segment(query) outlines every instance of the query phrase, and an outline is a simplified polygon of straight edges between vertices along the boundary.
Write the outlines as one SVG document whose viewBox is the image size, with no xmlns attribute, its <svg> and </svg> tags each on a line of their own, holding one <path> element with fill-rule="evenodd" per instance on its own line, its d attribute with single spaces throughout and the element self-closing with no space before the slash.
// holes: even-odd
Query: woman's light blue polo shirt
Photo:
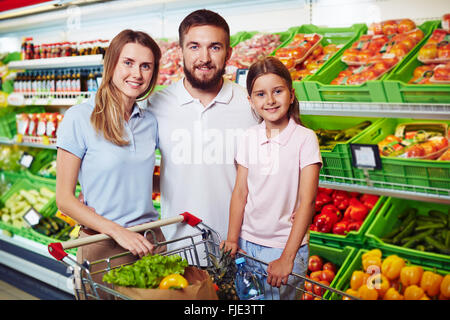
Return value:
<svg viewBox="0 0 450 320">
<path fill-rule="evenodd" d="M 155 150 L 158 146 L 158 129 L 156 119 L 150 111 L 141 109 L 135 104 L 129 121 L 124 123 L 125 137 L 130 143 L 126 146 L 118 146 L 104 139 L 102 134 L 97 134 L 90 122 L 90 116 L 94 109 L 95 102 L 94 97 L 86 102 L 72 107 L 67 110 L 57 132 L 57 147 L 68 151 L 82 160 L 78 178 L 84 197 L 86 205 L 93 207 L 98 214 L 125 227 L 129 227 L 158 219 L 158 214 L 153 205 L 152 194 L 153 173 L 155 162 Z"/>
</svg>

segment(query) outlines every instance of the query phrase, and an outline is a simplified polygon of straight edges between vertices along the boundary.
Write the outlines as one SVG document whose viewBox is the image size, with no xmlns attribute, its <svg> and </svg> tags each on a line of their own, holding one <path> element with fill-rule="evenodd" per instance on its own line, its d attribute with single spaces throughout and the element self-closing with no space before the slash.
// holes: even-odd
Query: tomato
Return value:
<svg viewBox="0 0 450 320">
<path fill-rule="evenodd" d="M 324 47 L 323 48 L 323 53 L 326 54 L 331 54 L 338 51 L 339 49 L 336 44 L 330 44 Z"/>
<path fill-rule="evenodd" d="M 434 77 L 436 80 L 445 81 L 449 81 L 450 79 L 450 70 L 446 68 L 436 68 L 436 69 L 434 72 Z"/>
<path fill-rule="evenodd" d="M 305 292 L 306 293 L 303 293 L 301 300 L 314 300 L 314 296 L 310 294 Z"/>
<path fill-rule="evenodd" d="M 177 289 L 184 288 L 188 286 L 188 281 L 182 276 L 178 274 L 171 274 L 162 279 L 161 283 L 160 281 L 159 289 L 168 289 L 173 288 Z"/>
<path fill-rule="evenodd" d="M 408 53 L 409 51 L 409 50 L 403 42 L 397 42 L 399 43 L 395 43 L 389 51 L 389 53 L 391 53 L 398 57 L 402 57 Z"/>
<path fill-rule="evenodd" d="M 358 61 L 365 62 L 370 58 L 374 56 L 375 52 L 369 49 L 363 49 L 365 50 L 361 50 L 357 55 L 358 59 Z"/>
<path fill-rule="evenodd" d="M 328 290 L 318 285 L 314 285 L 313 291 L 314 293 L 315 294 L 321 297 L 323 296 L 323 294 Z M 328 281 L 322 280 L 318 282 L 324 285 L 328 286 L 331 284 Z"/>
<path fill-rule="evenodd" d="M 317 282 L 321 280 L 321 278 L 322 270 L 318 270 L 318 271 L 311 272 L 310 277 L 312 280 L 317 281 Z"/>
<path fill-rule="evenodd" d="M 313 255 L 309 257 L 308 265 L 308 269 L 312 272 L 318 271 L 322 270 L 323 262 L 323 261 L 321 257 L 317 255 Z"/>
<path fill-rule="evenodd" d="M 424 38 L 424 35 L 423 31 L 419 29 L 416 29 L 408 33 L 408 37 L 411 37 L 417 41 L 415 42 L 418 42 Z"/>
<path fill-rule="evenodd" d="M 412 38 L 406 38 L 404 39 L 400 42 L 400 43 L 404 44 L 408 51 L 409 51 L 416 45 L 416 41 Z"/>
<path fill-rule="evenodd" d="M 327 282 L 331 283 L 333 280 L 335 276 L 335 273 L 333 271 L 329 270 L 322 270 L 321 276 L 321 280 L 327 281 Z"/>
<path fill-rule="evenodd" d="M 336 274 L 337 270 L 337 269 L 336 265 L 331 262 L 326 262 L 323 266 L 323 270 L 329 270 Z"/>
<path fill-rule="evenodd" d="M 305 282 L 304 286 L 305 290 L 309 292 L 313 292 L 313 283 L 310 281 L 308 281 L 309 278 L 310 277 L 306 276 L 308 279 L 305 280 Z"/>
<path fill-rule="evenodd" d="M 429 155 L 434 153 L 438 151 L 438 149 L 436 145 L 429 141 L 422 143 L 421 146 L 424 150 L 425 155 Z"/>
<path fill-rule="evenodd" d="M 407 151 L 406 150 L 405 155 L 407 158 L 411 158 L 422 157 L 425 155 L 425 151 L 422 147 L 421 145 L 414 145 L 410 147 L 409 147 Z"/>
</svg>

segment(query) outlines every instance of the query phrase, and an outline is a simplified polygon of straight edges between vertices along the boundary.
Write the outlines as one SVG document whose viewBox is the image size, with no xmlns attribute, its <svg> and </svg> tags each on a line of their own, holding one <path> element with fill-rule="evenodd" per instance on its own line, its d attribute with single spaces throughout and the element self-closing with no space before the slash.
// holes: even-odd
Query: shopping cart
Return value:
<svg viewBox="0 0 450 320">
<path fill-rule="evenodd" d="M 170 248 L 160 255 L 178 255 L 187 260 L 188 264 L 198 268 L 207 269 L 213 265 L 212 258 L 219 259 L 221 254 L 220 249 L 220 235 L 192 214 L 186 212 L 174 217 L 127 228 L 131 231 L 144 233 L 145 238 L 151 237 L 156 248 L 166 246 Z M 115 290 L 114 285 L 108 286 L 103 283 L 96 282 L 93 278 L 96 274 L 104 274 L 115 268 L 118 268 L 127 264 L 113 264 L 114 260 L 132 254 L 128 251 L 107 258 L 94 261 L 84 261 L 80 263 L 64 251 L 66 250 L 110 239 L 106 234 L 98 234 L 64 242 L 52 243 L 48 245 L 49 254 L 66 265 L 73 276 L 74 282 L 74 292 L 77 299 L 82 298 L 100 300 L 105 298 L 110 299 L 121 299 L 130 300 L 131 298 Z M 162 242 L 158 241 L 152 229 L 159 227 L 165 227 L 177 223 L 185 223 L 194 228 L 195 232 L 187 236 Z M 313 280 L 299 274 L 291 273 L 291 277 L 298 277 L 315 285 L 338 294 L 349 299 L 357 299 L 357 298 Z M 266 265 L 267 263 L 244 253 L 238 253 L 248 259 Z M 306 292 L 303 287 L 295 287 L 300 292 Z M 315 297 L 322 298 L 321 296 L 308 292 Z M 96 271 L 91 270 L 97 265 Z M 200 255 L 199 250 L 204 250 Z M 267 276 L 265 273 L 259 276 Z M 75 283 L 78 278 L 79 283 Z"/>
</svg>

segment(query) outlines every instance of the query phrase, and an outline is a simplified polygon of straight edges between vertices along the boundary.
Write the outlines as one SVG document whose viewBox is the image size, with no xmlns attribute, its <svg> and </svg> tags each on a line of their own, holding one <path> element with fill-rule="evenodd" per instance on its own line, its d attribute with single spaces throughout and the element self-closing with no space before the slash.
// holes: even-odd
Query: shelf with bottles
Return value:
<svg viewBox="0 0 450 320">
<path fill-rule="evenodd" d="M 103 55 L 99 54 L 95 55 L 73 56 L 50 58 L 27 60 L 23 60 L 13 61 L 9 62 L 8 67 L 11 70 L 30 70 L 41 69 L 64 68 L 68 68 L 94 66 L 103 66 Z"/>
</svg>

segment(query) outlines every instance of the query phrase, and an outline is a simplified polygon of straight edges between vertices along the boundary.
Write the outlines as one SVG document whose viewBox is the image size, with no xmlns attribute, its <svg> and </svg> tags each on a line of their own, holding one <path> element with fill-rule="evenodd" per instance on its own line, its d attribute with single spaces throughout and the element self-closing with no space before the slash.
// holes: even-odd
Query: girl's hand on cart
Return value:
<svg viewBox="0 0 450 320">
<path fill-rule="evenodd" d="M 243 251 L 239 249 L 238 243 L 233 241 L 225 240 L 220 243 L 220 249 L 224 249 L 225 252 L 227 252 L 231 250 L 231 257 L 235 258 L 236 252 L 243 252 Z"/>
<path fill-rule="evenodd" d="M 282 257 L 269 263 L 267 269 L 268 276 L 267 277 L 267 283 L 272 286 L 279 288 L 282 284 L 286 285 L 290 274 L 293 268 L 293 260 Z"/>
<path fill-rule="evenodd" d="M 119 245 L 125 249 L 130 251 L 133 255 L 138 256 L 141 258 L 153 252 L 155 246 L 147 240 L 142 234 L 128 230 L 125 227 L 118 226 L 109 234 Z"/>
</svg>

